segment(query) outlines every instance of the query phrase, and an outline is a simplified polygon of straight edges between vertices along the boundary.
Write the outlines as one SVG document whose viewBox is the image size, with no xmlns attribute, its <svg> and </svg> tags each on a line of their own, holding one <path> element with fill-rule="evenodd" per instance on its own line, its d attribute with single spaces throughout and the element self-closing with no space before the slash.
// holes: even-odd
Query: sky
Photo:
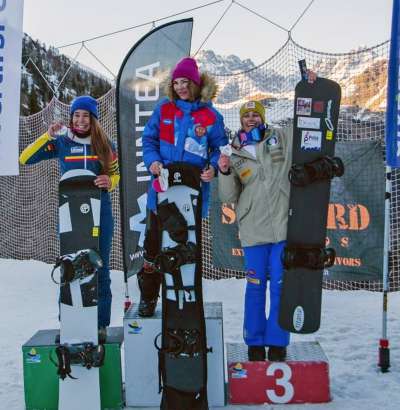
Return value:
<svg viewBox="0 0 400 410">
<path fill-rule="evenodd" d="M 158 19 L 212 2 L 212 0 L 145 0 L 24 0 L 24 31 L 34 39 L 38 39 L 46 44 L 57 47 Z M 307 12 L 292 31 L 292 38 L 298 43 L 310 49 L 327 52 L 346 52 L 362 46 L 372 46 L 389 39 L 390 33 L 392 0 L 314 0 Z M 192 54 L 197 50 L 229 5 L 231 6 L 214 32 L 203 47 L 222 55 L 234 54 L 243 59 L 250 58 L 257 64 L 263 62 L 282 46 L 288 37 L 287 32 L 271 24 L 241 7 L 231 0 L 225 0 L 219 3 L 156 23 L 159 25 L 175 19 L 194 17 L 194 25 L 192 43 Z M 125 56 L 133 45 L 152 28 L 151 24 L 144 27 L 85 43 L 88 48 L 102 63 L 107 69 L 97 62 L 86 50 L 82 50 L 78 57 L 78 61 L 109 76 L 108 69 L 116 75 Z M 286 29 L 290 28 L 308 5 L 311 0 L 238 0 L 238 2 Z M 79 52 L 80 45 L 60 48 L 61 52 L 73 57 Z"/>
</svg>

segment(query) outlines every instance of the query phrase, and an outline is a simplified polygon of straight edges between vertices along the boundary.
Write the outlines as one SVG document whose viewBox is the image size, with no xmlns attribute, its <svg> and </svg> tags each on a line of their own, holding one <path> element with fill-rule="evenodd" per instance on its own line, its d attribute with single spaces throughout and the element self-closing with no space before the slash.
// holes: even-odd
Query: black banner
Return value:
<svg viewBox="0 0 400 410">
<path fill-rule="evenodd" d="M 345 165 L 345 174 L 340 178 L 334 178 L 332 182 L 327 222 L 327 231 L 326 246 L 335 248 L 337 255 L 335 261 L 335 265 L 325 272 L 325 279 L 347 281 L 370 281 L 381 280 L 383 259 L 384 202 L 385 188 L 385 175 L 382 146 L 375 142 L 336 142 L 335 156 L 341 157 Z M 217 183 L 213 183 L 212 190 L 212 205 L 210 211 L 211 234 L 213 239 L 212 254 L 213 267 L 225 269 L 243 270 L 243 255 L 239 239 L 234 208 L 233 204 L 221 204 L 218 200 L 218 190 Z"/>
<path fill-rule="evenodd" d="M 121 171 L 120 194 L 122 242 L 123 249 L 124 271 L 128 276 L 136 273 L 142 266 L 143 246 L 146 218 L 147 189 L 150 178 L 143 161 L 142 141 L 141 137 L 146 123 L 160 99 L 165 96 L 164 90 L 166 82 L 170 79 L 171 70 L 180 59 L 190 54 L 191 39 L 193 19 L 185 19 L 166 24 L 153 30 L 136 43 L 126 57 L 120 69 L 117 80 L 116 95 L 119 158 Z"/>
</svg>

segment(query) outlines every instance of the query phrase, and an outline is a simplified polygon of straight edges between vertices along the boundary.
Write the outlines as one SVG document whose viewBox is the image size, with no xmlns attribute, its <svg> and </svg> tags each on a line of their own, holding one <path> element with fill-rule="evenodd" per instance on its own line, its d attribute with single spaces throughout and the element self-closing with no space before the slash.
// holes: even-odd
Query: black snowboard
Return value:
<svg viewBox="0 0 400 410">
<path fill-rule="evenodd" d="M 291 180 L 287 240 L 284 258 L 285 269 L 283 279 L 279 321 L 282 328 L 295 333 L 311 333 L 317 331 L 320 325 L 323 268 L 334 261 L 334 250 L 325 251 L 326 228 L 331 178 L 344 172 L 340 159 L 333 158 L 341 95 L 341 88 L 336 82 L 323 78 L 318 78 L 312 85 L 303 80 L 298 83 L 295 89 L 292 164 L 292 168 L 289 178 Z"/>
<path fill-rule="evenodd" d="M 162 234 L 161 242 L 162 249 L 156 260 L 156 265 L 163 274 L 162 299 L 162 344 L 158 354 L 163 387 L 163 394 L 160 408 L 171 410 L 208 410 L 207 391 L 207 354 L 202 292 L 201 231 L 201 192 L 200 169 L 188 164 L 181 163 L 167 166 L 169 173 L 169 188 L 164 192 L 158 193 L 157 212 Z"/>
<path fill-rule="evenodd" d="M 98 348 L 98 329 L 97 306 L 98 298 L 97 271 L 88 270 L 84 268 L 89 274 L 67 282 L 60 280 L 60 345 L 56 348 L 60 378 L 59 391 L 59 410 L 101 409 L 100 394 L 99 369 L 104 359 L 104 350 Z M 95 175 L 87 170 L 73 170 L 64 174 L 60 182 L 59 191 L 59 221 L 60 251 L 61 257 L 77 260 L 77 255 L 84 250 L 92 249 L 98 253 L 99 245 L 100 223 L 100 199 L 101 191 L 94 184 Z M 83 362 L 91 364 L 86 366 Z M 69 373 L 73 378 L 67 377 Z"/>
</svg>

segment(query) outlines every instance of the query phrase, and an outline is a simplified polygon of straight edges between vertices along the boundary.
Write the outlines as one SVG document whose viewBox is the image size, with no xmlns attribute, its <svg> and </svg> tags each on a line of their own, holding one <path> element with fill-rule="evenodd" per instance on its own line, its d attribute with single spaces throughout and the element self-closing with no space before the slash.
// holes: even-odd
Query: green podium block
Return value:
<svg viewBox="0 0 400 410">
<path fill-rule="evenodd" d="M 54 350 L 56 346 L 54 342 L 56 336 L 60 331 L 54 329 L 50 330 L 40 330 L 35 334 L 22 346 L 23 360 L 24 384 L 25 400 L 26 410 L 58 410 L 59 383 L 62 383 L 57 374 L 57 369 L 51 361 L 50 356 L 56 361 L 56 355 Z M 120 410 L 124 407 L 122 380 L 121 355 L 121 345 L 123 341 L 123 327 L 108 328 L 107 339 L 105 345 L 105 360 L 103 365 L 100 369 L 100 380 L 101 408 L 105 410 Z"/>
</svg>

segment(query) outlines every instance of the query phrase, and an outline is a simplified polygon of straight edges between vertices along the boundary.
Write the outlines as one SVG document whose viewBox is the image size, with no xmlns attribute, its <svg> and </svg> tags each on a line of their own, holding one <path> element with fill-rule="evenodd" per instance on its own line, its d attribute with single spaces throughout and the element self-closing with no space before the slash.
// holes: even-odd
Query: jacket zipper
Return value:
<svg viewBox="0 0 400 410">
<path fill-rule="evenodd" d="M 86 171 L 87 167 L 87 153 L 86 144 L 84 144 L 84 168 Z"/>
</svg>

